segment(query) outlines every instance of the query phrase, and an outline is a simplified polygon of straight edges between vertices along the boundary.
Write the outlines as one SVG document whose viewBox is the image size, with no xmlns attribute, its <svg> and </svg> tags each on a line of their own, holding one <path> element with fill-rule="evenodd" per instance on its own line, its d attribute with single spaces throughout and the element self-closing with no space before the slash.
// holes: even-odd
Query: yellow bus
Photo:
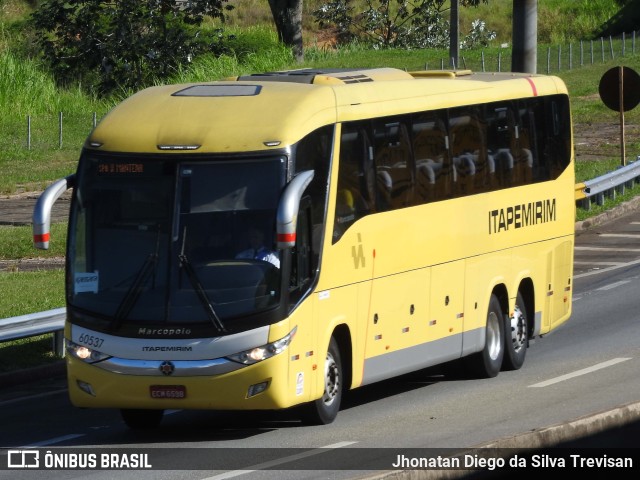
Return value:
<svg viewBox="0 0 640 480">
<path fill-rule="evenodd" d="M 39 249 L 48 247 L 51 204 L 66 190 L 73 187 L 66 260 L 66 355 L 69 397 L 76 407 L 118 408 L 130 428 L 158 427 L 165 409 L 289 409 L 309 423 L 326 424 L 336 420 L 345 391 L 445 362 L 458 362 L 480 377 L 495 377 L 502 370 L 520 369 L 531 340 L 552 331 L 570 317 L 575 213 L 572 129 L 568 93 L 561 79 L 546 75 L 460 71 L 405 72 L 390 67 L 355 70 L 302 70 L 261 73 L 213 82 L 160 86 L 144 89 L 112 109 L 88 136 L 75 173 L 51 185 L 38 200 L 34 212 L 34 242 Z"/>
</svg>

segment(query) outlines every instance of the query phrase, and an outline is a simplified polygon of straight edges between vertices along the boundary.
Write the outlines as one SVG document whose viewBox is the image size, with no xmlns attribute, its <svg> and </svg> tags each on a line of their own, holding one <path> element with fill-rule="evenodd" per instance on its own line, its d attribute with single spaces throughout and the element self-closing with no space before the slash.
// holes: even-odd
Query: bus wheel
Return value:
<svg viewBox="0 0 640 480">
<path fill-rule="evenodd" d="M 332 423 L 335 419 L 339 411 L 342 396 L 343 384 L 342 366 L 341 361 L 340 354 L 336 340 L 332 337 L 328 349 L 324 366 L 324 392 L 321 398 L 305 405 L 303 410 L 302 419 L 307 424 L 319 425 Z"/>
<path fill-rule="evenodd" d="M 485 344 L 483 350 L 468 357 L 467 362 L 468 367 L 479 377 L 490 378 L 497 376 L 502 366 L 504 354 L 504 327 L 505 323 L 501 306 L 497 297 L 493 293 L 490 299 L 486 324 L 486 335 Z"/>
<path fill-rule="evenodd" d="M 121 414 L 122 418 L 127 426 L 132 429 L 138 430 L 145 429 L 150 429 L 158 427 L 163 417 L 164 410 L 146 409 L 122 409 Z"/>
<path fill-rule="evenodd" d="M 512 317 L 506 317 L 505 350 L 503 365 L 503 370 L 516 370 L 522 367 L 524 363 L 528 342 L 528 323 L 524 301 L 520 293 L 518 293 L 514 310 Z"/>
</svg>

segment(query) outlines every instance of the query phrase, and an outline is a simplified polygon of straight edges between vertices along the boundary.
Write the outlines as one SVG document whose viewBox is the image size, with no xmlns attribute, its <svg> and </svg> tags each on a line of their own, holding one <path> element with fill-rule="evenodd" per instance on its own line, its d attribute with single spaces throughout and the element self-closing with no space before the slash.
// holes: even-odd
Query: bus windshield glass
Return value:
<svg viewBox="0 0 640 480">
<path fill-rule="evenodd" d="M 219 334 L 232 327 L 234 320 L 272 309 L 279 304 L 281 283 L 280 255 L 275 246 L 275 220 L 278 200 L 285 181 L 285 161 L 283 157 L 249 160 L 183 162 L 171 160 L 129 158 L 103 155 L 87 155 L 81 162 L 72 210 L 69 240 L 69 305 L 100 318 L 109 318 L 111 328 L 127 325 L 175 325 L 210 324 Z"/>
</svg>

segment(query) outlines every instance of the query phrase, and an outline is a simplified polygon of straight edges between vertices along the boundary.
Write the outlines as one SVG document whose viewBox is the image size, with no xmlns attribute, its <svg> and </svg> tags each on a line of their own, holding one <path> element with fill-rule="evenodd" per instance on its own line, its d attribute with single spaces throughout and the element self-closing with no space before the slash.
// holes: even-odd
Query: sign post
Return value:
<svg viewBox="0 0 640 480">
<path fill-rule="evenodd" d="M 640 75 L 632 69 L 627 67 L 620 66 L 611 68 L 602 76 L 599 86 L 599 93 L 602 100 L 605 105 L 612 110 L 619 111 L 620 125 L 621 161 L 622 166 L 626 165 L 624 113 L 636 107 L 640 101 Z"/>
</svg>

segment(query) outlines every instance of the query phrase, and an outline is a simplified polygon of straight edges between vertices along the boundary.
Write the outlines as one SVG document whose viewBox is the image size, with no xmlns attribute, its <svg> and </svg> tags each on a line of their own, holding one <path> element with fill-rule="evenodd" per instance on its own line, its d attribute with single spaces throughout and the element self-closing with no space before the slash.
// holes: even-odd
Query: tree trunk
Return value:
<svg viewBox="0 0 640 480">
<path fill-rule="evenodd" d="M 302 29 L 302 20 L 303 0 L 269 0 L 269 4 L 278 34 L 279 40 L 286 45 L 291 47 L 296 61 L 301 63 L 304 59 Z"/>
</svg>

